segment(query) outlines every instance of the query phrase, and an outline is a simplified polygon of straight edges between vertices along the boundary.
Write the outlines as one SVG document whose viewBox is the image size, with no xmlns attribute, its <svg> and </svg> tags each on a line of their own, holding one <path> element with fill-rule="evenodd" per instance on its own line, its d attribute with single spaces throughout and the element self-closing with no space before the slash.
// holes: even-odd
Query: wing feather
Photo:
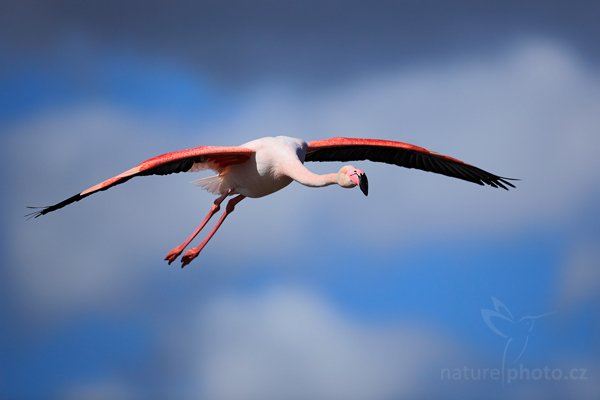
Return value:
<svg viewBox="0 0 600 400">
<path fill-rule="evenodd" d="M 338 137 L 329 139 L 309 142 L 305 162 L 316 161 L 338 161 L 342 162 L 349 161 L 366 160 L 391 164 L 408 168 L 414 168 L 426 171 L 445 175 L 482 185 L 486 185 L 507 190 L 515 185 L 508 181 L 517 179 L 502 177 L 491 173 L 452 157 L 431 151 L 425 148 L 402 142 L 373 139 L 349 138 Z"/>
<path fill-rule="evenodd" d="M 166 153 L 146 160 L 134 167 L 122 173 L 97 184 L 73 196 L 53 205 L 45 207 L 29 207 L 37 210 L 26 216 L 36 218 L 80 200 L 96 192 L 105 190 L 125 182 L 136 176 L 163 175 L 198 170 L 208 168 L 221 172 L 227 166 L 241 163 L 248 160 L 254 154 L 254 150 L 237 146 L 202 146 L 194 148 Z"/>
</svg>

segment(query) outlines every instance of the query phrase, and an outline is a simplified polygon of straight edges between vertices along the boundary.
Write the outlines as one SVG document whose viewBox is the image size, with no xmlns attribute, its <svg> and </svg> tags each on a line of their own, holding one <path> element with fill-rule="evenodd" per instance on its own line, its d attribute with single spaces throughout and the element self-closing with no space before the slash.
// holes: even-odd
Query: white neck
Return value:
<svg viewBox="0 0 600 400">
<path fill-rule="evenodd" d="M 334 184 L 338 184 L 338 173 L 332 173 L 321 175 L 316 174 L 312 172 L 305 167 L 300 163 L 299 163 L 292 168 L 291 168 L 286 171 L 288 176 L 295 180 L 303 185 L 310 187 L 322 187 Z"/>
</svg>

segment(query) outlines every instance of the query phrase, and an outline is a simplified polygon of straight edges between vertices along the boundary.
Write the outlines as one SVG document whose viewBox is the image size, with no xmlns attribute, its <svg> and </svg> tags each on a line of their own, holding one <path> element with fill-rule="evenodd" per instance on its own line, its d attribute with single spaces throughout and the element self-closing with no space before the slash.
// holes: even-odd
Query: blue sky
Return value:
<svg viewBox="0 0 600 400">
<path fill-rule="evenodd" d="M 367 9 L 356 2 L 284 7 L 260 1 L 251 10 L 241 4 L 229 9 L 214 3 L 161 5 L 107 2 L 87 9 L 68 1 L 39 9 L 26 2 L 6 5 L 14 17 L 3 26 L 0 104 L 3 174 L 9 193 L 2 198 L 5 263 L 2 269 L 0 315 L 3 349 L 0 397 L 7 398 L 309 398 L 559 398 L 597 398 L 600 393 L 598 345 L 600 297 L 598 183 L 600 80 L 593 38 L 600 35 L 592 17 L 598 6 L 583 2 L 564 5 L 508 2 L 503 6 L 459 2 L 448 8 L 437 2 L 379 2 Z M 243 201 L 199 258 L 184 271 L 161 261 L 165 254 L 187 236 L 207 210 L 213 197 L 189 183 L 205 174 L 140 178 L 34 221 L 24 221 L 25 206 L 54 203 L 157 154 L 202 144 L 235 145 L 262 136 L 284 134 L 309 140 L 342 135 L 402 140 L 443 152 L 502 175 L 522 178 L 516 190 L 504 192 L 422 172 L 363 162 L 354 164 L 369 173 L 370 195 L 330 187 L 317 190 L 294 185 L 265 199 Z M 531 372 L 548 366 L 562 377 L 508 383 L 492 379 L 442 379 L 440 371 L 466 368 L 470 372 L 501 368 L 506 339 L 495 334 L 482 319 L 480 310 L 494 308 L 492 297 L 501 300 L 515 317 L 507 335 L 516 340 L 529 336 L 522 358 L 506 366 Z M 546 314 L 529 333 L 517 325 L 521 316 Z M 320 174 L 340 168 L 337 164 L 308 165 Z M 583 378 L 561 379 L 575 369 Z M 138 16 L 126 24 L 129 12 Z"/>
</svg>

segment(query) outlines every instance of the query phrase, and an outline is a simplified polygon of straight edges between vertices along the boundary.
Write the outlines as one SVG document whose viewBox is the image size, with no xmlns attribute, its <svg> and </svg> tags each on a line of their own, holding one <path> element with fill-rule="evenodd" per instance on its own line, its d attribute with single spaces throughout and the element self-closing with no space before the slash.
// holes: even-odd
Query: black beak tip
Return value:
<svg viewBox="0 0 600 400">
<path fill-rule="evenodd" d="M 368 180 L 366 174 L 363 174 L 358 176 L 359 178 L 359 187 L 365 196 L 368 196 Z"/>
</svg>

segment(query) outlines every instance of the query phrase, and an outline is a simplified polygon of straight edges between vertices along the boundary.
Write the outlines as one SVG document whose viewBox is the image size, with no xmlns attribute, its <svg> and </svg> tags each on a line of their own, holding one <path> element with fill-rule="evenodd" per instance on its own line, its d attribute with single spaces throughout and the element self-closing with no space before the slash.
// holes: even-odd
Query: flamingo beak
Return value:
<svg viewBox="0 0 600 400">
<path fill-rule="evenodd" d="M 359 183 L 359 187 L 365 196 L 368 196 L 368 181 L 367 177 L 365 173 L 363 173 L 358 175 Z"/>
</svg>

